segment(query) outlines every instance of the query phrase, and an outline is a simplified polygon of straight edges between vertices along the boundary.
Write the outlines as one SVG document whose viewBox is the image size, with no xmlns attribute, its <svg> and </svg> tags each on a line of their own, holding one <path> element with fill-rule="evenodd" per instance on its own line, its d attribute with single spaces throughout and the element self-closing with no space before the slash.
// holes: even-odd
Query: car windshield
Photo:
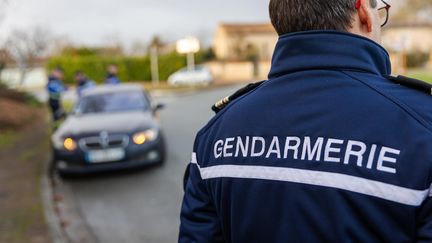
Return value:
<svg viewBox="0 0 432 243">
<path fill-rule="evenodd" d="M 76 105 L 75 113 L 86 114 L 96 113 L 119 112 L 138 110 L 149 110 L 149 103 L 145 96 L 143 92 L 135 91 L 130 91 L 128 92 L 119 92 L 86 96 L 82 98 L 77 106 Z"/>
</svg>

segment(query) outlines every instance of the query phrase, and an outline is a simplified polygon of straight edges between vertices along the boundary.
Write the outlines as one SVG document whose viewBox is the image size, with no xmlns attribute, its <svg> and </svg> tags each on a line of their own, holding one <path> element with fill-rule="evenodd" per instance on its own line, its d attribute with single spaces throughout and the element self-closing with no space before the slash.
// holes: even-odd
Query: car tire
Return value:
<svg viewBox="0 0 432 243">
<path fill-rule="evenodd" d="M 156 163 L 160 166 L 163 166 L 165 164 L 166 158 L 166 145 L 164 136 L 162 133 L 161 137 L 160 150 L 161 155 L 159 156 L 161 157 L 158 163 Z"/>
<path fill-rule="evenodd" d="M 63 172 L 57 170 L 57 173 L 58 175 L 61 179 L 62 180 L 64 181 L 73 179 L 73 176 L 70 174 Z"/>
</svg>

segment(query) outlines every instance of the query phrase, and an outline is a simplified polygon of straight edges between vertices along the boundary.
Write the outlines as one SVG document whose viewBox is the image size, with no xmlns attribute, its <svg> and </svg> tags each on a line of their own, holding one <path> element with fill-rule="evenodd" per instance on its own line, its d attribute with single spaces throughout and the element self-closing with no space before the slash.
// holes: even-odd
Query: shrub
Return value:
<svg viewBox="0 0 432 243">
<path fill-rule="evenodd" d="M 54 57 L 49 60 L 46 68 L 50 70 L 56 67 L 62 67 L 65 71 L 65 83 L 73 84 L 74 73 L 79 70 L 87 74 L 89 78 L 99 83 L 103 83 L 106 76 L 106 67 L 110 64 L 114 64 L 118 66 L 120 79 L 125 82 L 132 81 L 151 81 L 151 74 L 150 59 L 148 56 L 140 57 L 123 57 L 125 56 L 114 57 L 103 55 L 89 55 L 86 52 L 86 55 L 66 55 Z M 186 56 L 174 52 L 159 56 L 159 76 L 161 80 L 167 80 L 171 74 L 187 65 Z M 198 64 L 203 62 L 211 56 L 208 52 L 204 52 L 196 54 L 196 61 Z"/>
</svg>

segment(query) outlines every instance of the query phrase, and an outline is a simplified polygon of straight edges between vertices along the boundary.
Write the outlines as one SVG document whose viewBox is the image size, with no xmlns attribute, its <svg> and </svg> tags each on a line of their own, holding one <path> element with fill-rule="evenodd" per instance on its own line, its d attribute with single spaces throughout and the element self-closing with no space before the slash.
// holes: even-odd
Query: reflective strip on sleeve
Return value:
<svg viewBox="0 0 432 243">
<path fill-rule="evenodd" d="M 192 163 L 197 165 L 203 180 L 219 178 L 229 178 L 250 179 L 269 180 L 296 183 L 334 188 L 362 194 L 379 198 L 406 205 L 415 206 L 420 206 L 428 196 L 432 196 L 431 189 L 421 190 L 415 190 L 381 182 L 353 176 L 337 173 L 298 169 L 281 167 L 259 166 L 219 165 L 205 168 L 201 168 L 197 162 L 196 154 L 192 153 Z"/>
<path fill-rule="evenodd" d="M 197 164 L 197 160 L 196 153 L 192 153 L 191 162 L 193 164 Z"/>
</svg>

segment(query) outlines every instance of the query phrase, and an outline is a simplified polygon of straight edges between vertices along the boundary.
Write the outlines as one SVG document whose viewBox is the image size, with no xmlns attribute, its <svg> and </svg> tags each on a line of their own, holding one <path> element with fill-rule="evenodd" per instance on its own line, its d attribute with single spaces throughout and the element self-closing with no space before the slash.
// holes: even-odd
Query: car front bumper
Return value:
<svg viewBox="0 0 432 243">
<path fill-rule="evenodd" d="M 63 150 L 58 150 L 54 149 L 54 163 L 56 170 L 63 174 L 88 174 L 100 172 L 104 172 L 137 168 L 158 163 L 162 163 L 165 157 L 165 146 L 162 136 L 158 140 L 141 145 L 130 145 L 125 148 L 125 158 L 119 161 L 99 163 L 91 163 L 86 160 L 86 152 L 78 149 L 72 152 L 68 152 Z"/>
</svg>

